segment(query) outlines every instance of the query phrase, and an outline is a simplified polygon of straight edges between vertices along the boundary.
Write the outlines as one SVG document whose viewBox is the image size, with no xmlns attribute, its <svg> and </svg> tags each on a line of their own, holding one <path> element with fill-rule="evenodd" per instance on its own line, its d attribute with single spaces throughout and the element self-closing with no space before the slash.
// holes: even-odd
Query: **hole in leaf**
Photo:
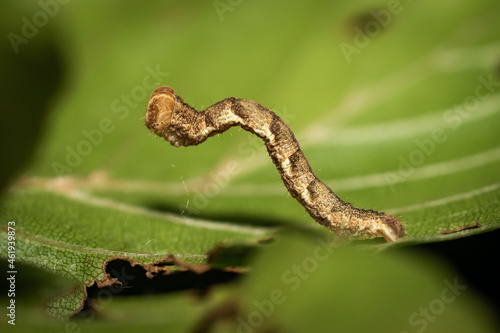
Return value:
<svg viewBox="0 0 500 333">
<path fill-rule="evenodd" d="M 233 281 L 242 275 L 242 270 L 230 268 L 221 269 L 208 264 L 190 265 L 171 256 L 166 260 L 152 264 L 144 264 L 135 262 L 122 258 L 112 258 L 103 265 L 108 277 L 101 281 L 94 281 L 91 285 L 86 287 L 86 298 L 80 311 L 73 316 L 79 318 L 93 317 L 97 314 L 96 306 L 99 301 L 108 301 L 115 297 L 122 297 L 166 293 L 190 290 L 199 296 L 204 296 L 213 285 Z"/>
</svg>

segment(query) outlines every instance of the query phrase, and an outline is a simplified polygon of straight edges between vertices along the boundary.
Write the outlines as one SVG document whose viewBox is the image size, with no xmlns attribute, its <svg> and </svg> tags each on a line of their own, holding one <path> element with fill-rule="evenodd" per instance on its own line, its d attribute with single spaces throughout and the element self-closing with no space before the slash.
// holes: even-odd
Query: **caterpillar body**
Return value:
<svg viewBox="0 0 500 333">
<path fill-rule="evenodd" d="M 161 86 L 154 90 L 150 98 L 145 118 L 146 126 L 154 133 L 162 137 L 176 147 L 197 145 L 214 135 L 221 133 L 234 126 L 239 126 L 263 139 L 269 154 L 290 194 L 303 206 L 313 219 L 342 237 L 358 239 L 368 239 L 376 237 L 383 237 L 390 242 L 395 241 L 407 234 L 398 218 L 382 212 L 360 209 L 342 200 L 324 183 L 316 177 L 289 126 L 272 111 L 254 101 L 229 97 L 199 112 L 189 105 L 169 87 Z"/>
</svg>

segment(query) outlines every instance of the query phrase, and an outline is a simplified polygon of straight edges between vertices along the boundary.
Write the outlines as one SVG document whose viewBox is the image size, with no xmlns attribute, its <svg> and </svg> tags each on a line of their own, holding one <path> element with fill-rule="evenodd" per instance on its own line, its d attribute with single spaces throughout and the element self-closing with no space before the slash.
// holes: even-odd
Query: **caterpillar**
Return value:
<svg viewBox="0 0 500 333">
<path fill-rule="evenodd" d="M 182 100 L 171 87 L 159 86 L 152 94 L 149 101 L 145 118 L 146 125 L 151 131 L 177 147 L 197 145 L 214 135 L 222 133 L 233 126 L 239 126 L 261 138 L 265 143 L 268 153 L 280 174 L 284 184 L 289 192 L 306 210 L 315 221 L 333 231 L 340 237 L 355 239 L 368 239 L 382 236 L 390 243 L 407 234 L 397 217 L 373 210 L 360 209 L 342 200 L 324 183 L 316 177 L 289 126 L 272 111 L 254 101 L 232 97 L 225 99 L 199 112 Z"/>
</svg>

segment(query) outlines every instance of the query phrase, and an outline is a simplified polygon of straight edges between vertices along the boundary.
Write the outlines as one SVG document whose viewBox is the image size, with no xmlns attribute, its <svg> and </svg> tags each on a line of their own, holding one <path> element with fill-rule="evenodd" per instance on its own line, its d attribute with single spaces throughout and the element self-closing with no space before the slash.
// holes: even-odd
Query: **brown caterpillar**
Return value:
<svg viewBox="0 0 500 333">
<path fill-rule="evenodd" d="M 360 239 L 366 239 L 383 236 L 389 243 L 407 234 L 397 217 L 372 210 L 357 209 L 351 204 L 343 201 L 325 184 L 316 177 L 288 125 L 272 111 L 253 101 L 231 97 L 217 103 L 199 112 L 187 104 L 169 87 L 161 86 L 154 91 L 150 98 L 145 118 L 146 126 L 153 132 L 162 137 L 176 147 L 198 145 L 211 136 L 225 131 L 233 126 L 239 126 L 264 140 L 269 154 L 290 194 L 297 200 L 318 223 L 336 232 L 338 236 Z"/>
</svg>

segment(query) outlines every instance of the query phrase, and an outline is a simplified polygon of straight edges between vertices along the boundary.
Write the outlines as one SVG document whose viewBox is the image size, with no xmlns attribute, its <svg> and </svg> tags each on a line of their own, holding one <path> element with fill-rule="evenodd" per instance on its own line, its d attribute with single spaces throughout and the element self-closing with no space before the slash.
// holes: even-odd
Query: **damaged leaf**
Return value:
<svg viewBox="0 0 500 333">
<path fill-rule="evenodd" d="M 105 309 L 94 317 L 66 322 L 19 315 L 19 324 L 41 331 L 75 331 L 83 325 L 106 331 L 112 323 L 124 332 L 149 325 L 181 332 L 194 327 L 231 332 L 240 315 L 247 322 L 258 301 L 261 305 L 279 285 L 282 274 L 305 260 L 294 246 L 276 247 L 263 258 L 253 247 L 278 229 L 295 228 L 306 234 L 327 235 L 287 193 L 261 142 L 236 129 L 208 140 L 202 148 L 176 149 L 149 135 L 143 119 L 150 93 L 159 85 L 172 85 L 199 110 L 229 96 L 257 100 L 288 122 L 316 174 L 340 196 L 365 209 L 377 208 L 400 218 L 409 234 L 397 244 L 363 243 L 386 252 L 438 241 L 446 246 L 453 240 L 493 233 L 500 223 L 499 72 L 500 4 L 494 0 L 455 1 L 453 10 L 439 2 L 404 2 L 390 17 L 390 22 L 368 39 L 357 31 L 373 28 L 389 9 L 384 1 L 241 2 L 222 13 L 210 1 L 197 3 L 153 1 L 147 5 L 117 2 L 59 2 L 58 12 L 15 52 L 7 37 L 1 59 L 16 59 L 16 65 L 3 76 L 3 95 L 27 99 L 6 105 L 2 145 L 2 182 L 15 172 L 20 176 L 3 194 L 0 204 L 0 256 L 7 260 L 7 221 L 16 222 L 16 263 L 53 273 L 56 279 L 67 279 L 69 285 L 51 292 L 50 314 L 65 319 L 80 310 L 87 294 L 103 292 L 101 300 L 87 306 Z M 287 298 L 258 329 L 295 328 L 352 331 L 353 327 L 385 318 L 388 331 L 417 331 L 421 326 L 410 326 L 408 316 L 441 295 L 443 279 L 453 282 L 455 277 L 422 259 L 414 268 L 409 257 L 403 262 L 371 257 L 365 253 L 344 256 L 321 264 L 296 291 L 273 296 L 278 300 Z M 222 271 L 249 265 L 248 281 L 236 279 L 237 292 L 225 283 L 211 285 L 209 297 L 195 299 L 190 291 L 114 298 L 121 302 L 106 301 L 104 291 L 126 293 L 132 291 L 102 267 L 111 260 L 130 269 L 144 269 L 148 283 L 172 268 L 166 279 L 179 274 L 196 274 L 188 266 L 159 265 L 155 274 L 147 270 L 170 255 L 194 268 L 208 263 Z M 450 331 L 482 322 L 480 300 L 468 294 L 470 287 L 427 330 Z M 64 85 L 53 95 L 57 66 L 49 66 L 47 77 L 31 78 L 28 61 L 45 62 L 28 48 L 46 43 L 65 59 Z M 5 31 L 22 34 L 24 19 L 44 16 L 42 5 L 9 1 L 0 13 Z M 34 295 L 34 303 L 19 302 L 40 315 L 48 302 Z M 477 228 L 460 230 L 477 221 Z M 32 161 L 23 170 L 19 161 Z M 30 92 L 42 83 L 47 88 Z M 43 122 L 41 111 L 49 109 Z M 462 231 L 441 235 L 442 231 Z"/>
</svg>

